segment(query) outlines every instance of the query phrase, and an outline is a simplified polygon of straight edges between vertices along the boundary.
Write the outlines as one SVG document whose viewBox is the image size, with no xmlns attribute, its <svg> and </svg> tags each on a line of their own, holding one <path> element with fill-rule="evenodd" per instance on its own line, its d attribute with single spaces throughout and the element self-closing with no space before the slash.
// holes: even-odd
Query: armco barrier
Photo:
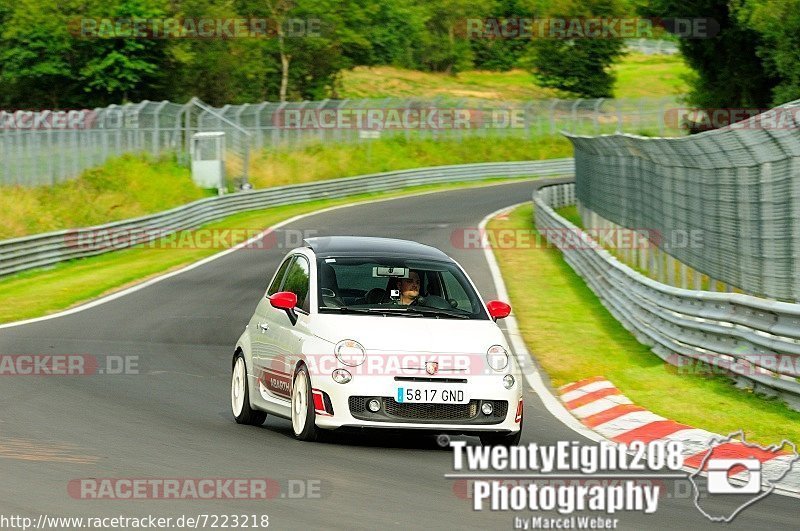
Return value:
<svg viewBox="0 0 800 531">
<path fill-rule="evenodd" d="M 160 213 L 87 228 L 60 231 L 0 241 L 0 277 L 38 267 L 53 265 L 63 261 L 95 255 L 143 242 L 181 230 L 196 228 L 204 224 L 237 213 L 312 200 L 344 197 L 350 195 L 374 192 L 396 190 L 412 186 L 440 183 L 479 180 L 494 177 L 499 178 L 556 175 L 571 175 L 573 171 L 573 159 L 565 158 L 552 160 L 471 164 L 431 167 L 328 180 L 305 184 L 289 185 L 204 199 Z M 74 244 L 82 235 L 95 234 L 104 230 L 142 232 L 140 239 L 132 238 L 125 244 L 100 249 L 83 247 Z"/>
<path fill-rule="evenodd" d="M 606 307 L 626 328 L 664 360 L 676 365 L 694 364 L 698 360 L 715 365 L 735 377 L 740 385 L 751 387 L 758 392 L 781 397 L 792 409 L 800 409 L 800 305 L 774 301 L 736 293 L 720 293 L 689 290 L 665 285 L 648 278 L 619 261 L 607 251 L 592 244 L 588 235 L 555 212 L 554 208 L 576 204 L 574 183 L 564 180 L 548 181 L 535 184 L 533 196 L 535 225 L 539 230 L 552 229 L 552 235 L 570 231 L 587 244 L 560 246 L 566 261 L 586 282 Z M 552 241 L 557 247 L 561 242 Z"/>
</svg>

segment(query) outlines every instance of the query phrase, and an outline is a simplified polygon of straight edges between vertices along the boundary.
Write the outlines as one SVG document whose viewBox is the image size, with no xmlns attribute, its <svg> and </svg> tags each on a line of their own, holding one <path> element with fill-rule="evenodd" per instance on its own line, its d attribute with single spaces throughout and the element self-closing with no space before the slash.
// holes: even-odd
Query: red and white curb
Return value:
<svg viewBox="0 0 800 531">
<path fill-rule="evenodd" d="M 646 443 L 657 440 L 683 442 L 684 466 L 697 471 L 712 444 L 724 439 L 724 436 L 676 422 L 657 415 L 635 404 L 609 381 L 602 377 L 593 377 L 559 387 L 560 397 L 565 406 L 583 425 L 614 442 L 629 444 L 637 440 Z M 788 452 L 768 451 L 733 440 L 717 445 L 714 453 L 714 458 L 755 458 L 760 461 L 763 477 L 770 477 L 770 471 L 783 470 L 797 457 Z M 800 494 L 800 463 L 795 462 L 793 467 L 777 484 L 780 490 Z M 748 472 L 740 472 L 730 477 L 736 478 L 741 474 L 743 479 Z"/>
</svg>

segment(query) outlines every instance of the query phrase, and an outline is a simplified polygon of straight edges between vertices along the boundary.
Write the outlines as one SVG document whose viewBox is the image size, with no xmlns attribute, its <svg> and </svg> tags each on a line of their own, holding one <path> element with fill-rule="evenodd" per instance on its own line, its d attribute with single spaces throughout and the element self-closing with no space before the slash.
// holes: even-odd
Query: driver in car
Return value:
<svg viewBox="0 0 800 531">
<path fill-rule="evenodd" d="M 402 305 L 410 305 L 417 302 L 420 294 L 420 276 L 418 272 L 413 270 L 409 270 L 408 278 L 401 278 L 397 279 L 397 287 L 400 293 L 400 297 L 398 303 Z"/>
</svg>

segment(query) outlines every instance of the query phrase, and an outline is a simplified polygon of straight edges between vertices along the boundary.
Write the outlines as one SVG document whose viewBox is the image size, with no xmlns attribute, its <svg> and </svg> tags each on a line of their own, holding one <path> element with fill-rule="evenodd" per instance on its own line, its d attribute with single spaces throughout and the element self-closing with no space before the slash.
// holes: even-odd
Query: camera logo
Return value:
<svg viewBox="0 0 800 531">
<path fill-rule="evenodd" d="M 794 443 L 784 440 L 778 445 L 762 446 L 745 441 L 744 431 L 740 430 L 725 437 L 719 436 L 711 438 L 706 444 L 708 449 L 687 460 L 687 464 L 698 469 L 688 476 L 694 490 L 694 502 L 699 511 L 712 521 L 729 523 L 742 511 L 770 494 L 779 487 L 794 491 L 800 484 L 800 456 Z M 701 477 L 706 471 L 706 478 Z"/>
<path fill-rule="evenodd" d="M 709 494 L 756 494 L 760 492 L 761 488 L 761 462 L 757 459 L 718 459 L 708 459 L 707 478 L 707 489 Z M 743 467 L 748 473 L 746 483 L 743 485 L 734 484 L 729 481 L 729 477 L 735 471 L 734 467 Z"/>
</svg>

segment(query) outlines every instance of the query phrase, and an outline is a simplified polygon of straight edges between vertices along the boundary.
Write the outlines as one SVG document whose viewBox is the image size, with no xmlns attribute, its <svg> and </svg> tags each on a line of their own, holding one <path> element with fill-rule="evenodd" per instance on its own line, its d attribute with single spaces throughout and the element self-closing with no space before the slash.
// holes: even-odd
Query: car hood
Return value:
<svg viewBox="0 0 800 531">
<path fill-rule="evenodd" d="M 368 351 L 463 353 L 485 353 L 490 346 L 498 344 L 508 348 L 502 332 L 493 320 L 440 319 L 423 317 L 344 315 L 318 314 L 315 319 L 314 335 L 333 344 L 345 339 L 356 340 Z"/>
</svg>

